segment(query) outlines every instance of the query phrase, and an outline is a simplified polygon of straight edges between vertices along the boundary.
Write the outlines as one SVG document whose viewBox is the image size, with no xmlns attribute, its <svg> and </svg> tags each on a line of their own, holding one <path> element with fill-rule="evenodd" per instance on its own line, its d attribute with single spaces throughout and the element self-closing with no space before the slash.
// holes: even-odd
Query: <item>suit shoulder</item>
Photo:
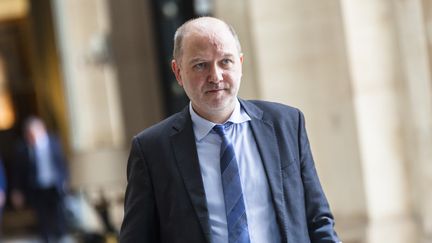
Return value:
<svg viewBox="0 0 432 243">
<path fill-rule="evenodd" d="M 179 112 L 174 114 L 155 124 L 143 130 L 134 136 L 134 138 L 142 141 L 143 140 L 154 140 L 159 139 L 165 137 L 169 137 L 171 134 L 174 124 L 178 123 L 180 119 L 184 118 L 185 114 L 186 115 L 184 111 L 183 112 Z"/>
<path fill-rule="evenodd" d="M 267 101 L 257 100 L 250 100 L 247 102 L 251 102 L 259 108 L 267 115 L 277 119 L 288 119 L 286 118 L 294 119 L 298 119 L 300 115 L 302 117 L 302 113 L 298 108 L 287 105 L 280 103 Z"/>
</svg>

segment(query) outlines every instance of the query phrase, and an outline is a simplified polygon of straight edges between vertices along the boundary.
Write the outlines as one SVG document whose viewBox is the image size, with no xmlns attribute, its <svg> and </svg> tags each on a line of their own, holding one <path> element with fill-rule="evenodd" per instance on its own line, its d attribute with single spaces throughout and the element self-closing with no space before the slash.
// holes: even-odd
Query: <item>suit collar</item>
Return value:
<svg viewBox="0 0 432 243">
<path fill-rule="evenodd" d="M 258 107 L 250 101 L 239 99 L 240 104 L 246 112 L 251 118 L 254 118 L 259 120 L 263 120 L 264 113 L 263 110 Z"/>
<path fill-rule="evenodd" d="M 183 110 L 178 113 L 178 115 L 173 123 L 173 127 L 174 131 L 172 135 L 177 133 L 181 131 L 187 126 L 188 120 L 190 120 L 190 115 L 187 105 Z"/>
<path fill-rule="evenodd" d="M 283 191 L 282 170 L 279 147 L 273 121 L 265 117 L 265 112 L 253 103 L 245 100 L 240 100 L 240 103 L 251 118 L 251 128 L 254 135 L 265 170 L 271 191 L 274 207 L 279 225 L 282 240 L 287 238 L 285 227 L 288 225 L 285 221 L 287 217 L 286 213 L 287 211 Z"/>
</svg>

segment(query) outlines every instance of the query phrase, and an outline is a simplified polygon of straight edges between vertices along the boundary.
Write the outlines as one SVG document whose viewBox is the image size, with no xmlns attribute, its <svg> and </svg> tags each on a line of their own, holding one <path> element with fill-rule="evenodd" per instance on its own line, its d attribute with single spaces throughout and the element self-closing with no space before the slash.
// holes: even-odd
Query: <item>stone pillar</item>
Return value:
<svg viewBox="0 0 432 243">
<path fill-rule="evenodd" d="M 401 71 L 401 59 L 394 13 L 394 1 L 357 0 L 359 1 L 342 1 L 345 29 L 349 60 L 359 139 L 359 146 L 365 186 L 368 221 L 367 242 L 371 243 L 386 242 L 416 242 L 413 232 L 415 226 L 411 223 L 410 196 L 408 189 L 408 175 L 406 171 L 406 152 L 404 145 L 403 123 L 400 109 L 403 96 L 399 85 L 405 77 Z"/>
<path fill-rule="evenodd" d="M 401 50 L 403 69 L 405 76 L 405 81 L 402 85 L 404 92 L 405 99 L 402 105 L 404 111 L 402 115 L 405 119 L 406 130 L 406 142 L 405 146 L 408 155 L 411 180 L 411 193 L 413 200 L 414 212 L 419 222 L 419 231 L 425 236 L 429 236 L 429 241 L 432 237 L 432 165 L 431 161 L 432 155 L 432 89 L 431 76 L 432 32 L 432 13 L 431 9 L 432 5 L 432 1 L 410 0 L 396 0 L 395 9 Z"/>
<path fill-rule="evenodd" d="M 127 146 L 129 146 L 132 136 L 136 134 L 145 128 L 151 126 L 164 118 L 162 88 L 162 81 L 159 76 L 158 61 L 155 33 L 152 14 L 151 1 L 147 0 L 128 0 L 124 1 L 112 0 L 108 0 L 110 7 L 110 11 L 112 27 L 112 39 L 113 55 L 119 80 L 121 80 L 120 91 L 125 128 L 125 132 L 127 139 Z"/>
<path fill-rule="evenodd" d="M 70 133 L 72 149 L 72 160 L 70 164 L 73 187 L 82 188 L 87 188 L 91 187 L 97 190 L 101 187 L 109 187 L 113 190 L 123 190 L 125 179 L 125 162 L 127 158 L 127 151 L 125 151 L 124 132 L 121 105 L 119 98 L 117 74 L 111 58 L 109 45 L 110 25 L 106 0 L 89 1 L 85 0 L 53 0 L 53 10 L 55 18 L 57 36 L 62 64 L 63 75 L 67 97 L 70 122 Z"/>
</svg>

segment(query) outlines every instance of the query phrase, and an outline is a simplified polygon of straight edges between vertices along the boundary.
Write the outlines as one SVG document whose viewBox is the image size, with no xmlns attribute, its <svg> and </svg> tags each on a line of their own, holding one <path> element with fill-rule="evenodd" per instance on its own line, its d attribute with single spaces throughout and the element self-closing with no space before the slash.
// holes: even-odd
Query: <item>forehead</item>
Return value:
<svg viewBox="0 0 432 243">
<path fill-rule="evenodd" d="M 212 25 L 201 25 L 199 24 L 189 27 L 187 33 L 184 37 L 183 42 L 183 51 L 185 55 L 192 54 L 197 52 L 208 51 L 215 51 L 226 52 L 234 54 L 238 51 L 235 40 L 232 34 L 226 25 L 219 23 Z"/>
</svg>

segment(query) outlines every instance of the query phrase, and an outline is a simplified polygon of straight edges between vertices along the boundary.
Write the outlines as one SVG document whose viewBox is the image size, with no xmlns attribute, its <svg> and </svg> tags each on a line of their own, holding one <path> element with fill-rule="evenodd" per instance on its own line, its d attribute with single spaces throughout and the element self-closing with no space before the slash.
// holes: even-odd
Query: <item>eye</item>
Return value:
<svg viewBox="0 0 432 243">
<path fill-rule="evenodd" d="M 232 64 L 234 62 L 231 60 L 232 59 L 226 58 L 222 60 L 221 63 L 223 66 L 228 66 Z"/>
<path fill-rule="evenodd" d="M 204 70 L 206 66 L 206 63 L 202 62 L 203 63 L 198 63 L 193 66 L 193 69 L 200 71 L 200 70 Z"/>
</svg>

